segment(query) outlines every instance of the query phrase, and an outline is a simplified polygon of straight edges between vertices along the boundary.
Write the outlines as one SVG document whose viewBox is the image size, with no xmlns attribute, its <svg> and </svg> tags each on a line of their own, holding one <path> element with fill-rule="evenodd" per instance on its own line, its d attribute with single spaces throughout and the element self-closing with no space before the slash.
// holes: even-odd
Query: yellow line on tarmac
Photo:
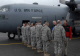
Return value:
<svg viewBox="0 0 80 56">
<path fill-rule="evenodd" d="M 0 44 L 1 45 L 12 45 L 19 44 L 23 44 L 21 43 L 10 43 L 8 44 Z"/>
<path fill-rule="evenodd" d="M 80 37 L 76 38 L 71 38 L 74 39 L 80 39 Z"/>
<path fill-rule="evenodd" d="M 9 44 L 0 44 L 1 45 L 11 45 Z"/>
<path fill-rule="evenodd" d="M 23 44 L 21 43 L 9 43 L 12 44 Z"/>
</svg>

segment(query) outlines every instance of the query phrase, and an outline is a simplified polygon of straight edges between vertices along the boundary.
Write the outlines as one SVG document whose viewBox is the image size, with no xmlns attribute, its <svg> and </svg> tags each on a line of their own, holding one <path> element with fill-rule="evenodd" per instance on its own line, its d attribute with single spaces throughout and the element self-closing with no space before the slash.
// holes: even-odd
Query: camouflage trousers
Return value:
<svg viewBox="0 0 80 56">
<path fill-rule="evenodd" d="M 27 39 L 26 36 L 22 36 L 22 41 L 25 45 L 27 43 Z"/>
<path fill-rule="evenodd" d="M 68 37 L 66 43 L 64 43 L 64 54 L 67 55 L 67 51 L 68 45 L 69 38 Z"/>
<path fill-rule="evenodd" d="M 27 36 L 27 44 L 30 45 L 31 45 L 31 37 L 29 36 Z"/>
<path fill-rule="evenodd" d="M 22 33 L 18 30 L 17 32 L 18 36 L 19 40 L 20 38 L 20 34 Z"/>
<path fill-rule="evenodd" d="M 38 37 L 36 38 L 37 44 L 37 49 L 42 49 L 42 41 L 40 37 Z"/>
<path fill-rule="evenodd" d="M 50 43 L 49 41 L 43 41 L 43 50 L 44 52 L 48 52 L 49 47 Z"/>
<path fill-rule="evenodd" d="M 54 42 L 54 50 L 55 56 L 63 56 L 63 52 L 64 48 L 63 46 L 64 44 L 60 42 L 56 42 L 58 41 Z"/>
<path fill-rule="evenodd" d="M 18 37 L 20 40 L 20 36 L 21 32 L 20 27 L 18 27 L 17 30 Z"/>
<path fill-rule="evenodd" d="M 36 37 L 31 37 L 31 45 L 32 47 L 36 47 Z"/>
</svg>

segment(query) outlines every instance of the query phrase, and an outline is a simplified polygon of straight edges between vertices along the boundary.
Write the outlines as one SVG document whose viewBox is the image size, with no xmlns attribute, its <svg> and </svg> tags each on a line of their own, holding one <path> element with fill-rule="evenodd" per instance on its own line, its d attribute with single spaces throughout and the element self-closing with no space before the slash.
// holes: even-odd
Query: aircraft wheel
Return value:
<svg viewBox="0 0 80 56">
<path fill-rule="evenodd" d="M 15 34 L 13 33 L 8 33 L 9 40 L 10 39 L 14 39 L 15 38 Z"/>
</svg>

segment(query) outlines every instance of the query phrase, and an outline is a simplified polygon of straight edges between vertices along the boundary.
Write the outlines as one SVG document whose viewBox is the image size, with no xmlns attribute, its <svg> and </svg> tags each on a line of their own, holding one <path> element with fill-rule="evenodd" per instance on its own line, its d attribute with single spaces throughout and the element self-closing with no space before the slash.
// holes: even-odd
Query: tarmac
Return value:
<svg viewBox="0 0 80 56">
<path fill-rule="evenodd" d="M 19 41 L 17 35 L 16 38 L 13 40 L 9 40 L 7 36 L 7 33 L 0 33 L 0 56 L 43 56 L 43 53 L 37 53 L 37 51 L 35 50 L 30 49 L 32 48 L 28 48 L 28 47 L 23 45 L 20 40 Z M 68 48 L 68 56 L 80 56 L 80 38 L 73 38 L 73 39 L 69 41 Z M 55 56 L 51 53 L 53 53 L 53 43 L 51 43 L 51 48 L 50 46 L 49 52 L 50 52 L 52 56 Z"/>
</svg>

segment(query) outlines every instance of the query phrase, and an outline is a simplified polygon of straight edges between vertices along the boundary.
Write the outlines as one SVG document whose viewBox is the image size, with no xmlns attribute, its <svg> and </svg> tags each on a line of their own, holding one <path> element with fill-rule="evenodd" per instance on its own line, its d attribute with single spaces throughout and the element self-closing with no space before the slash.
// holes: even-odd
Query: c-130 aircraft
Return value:
<svg viewBox="0 0 80 56">
<path fill-rule="evenodd" d="M 66 20 L 64 19 L 68 20 L 68 22 L 73 28 L 73 32 L 74 34 L 79 33 L 80 33 L 80 9 L 79 5 L 80 1 L 78 0 L 69 0 L 71 1 L 60 0 L 60 3 L 67 5 L 67 6 L 62 7 L 58 6 L 47 6 L 39 5 L 25 4 L 13 4 L 5 5 L 0 7 L 0 32 L 8 32 L 8 35 L 9 39 L 14 39 L 17 32 L 17 28 L 18 26 L 22 26 L 22 23 L 27 22 L 35 22 L 36 20 L 36 22 L 40 20 L 43 22 L 45 21 L 49 21 L 50 22 L 50 26 L 51 28 L 53 24 L 52 23 L 53 20 Z"/>
</svg>

